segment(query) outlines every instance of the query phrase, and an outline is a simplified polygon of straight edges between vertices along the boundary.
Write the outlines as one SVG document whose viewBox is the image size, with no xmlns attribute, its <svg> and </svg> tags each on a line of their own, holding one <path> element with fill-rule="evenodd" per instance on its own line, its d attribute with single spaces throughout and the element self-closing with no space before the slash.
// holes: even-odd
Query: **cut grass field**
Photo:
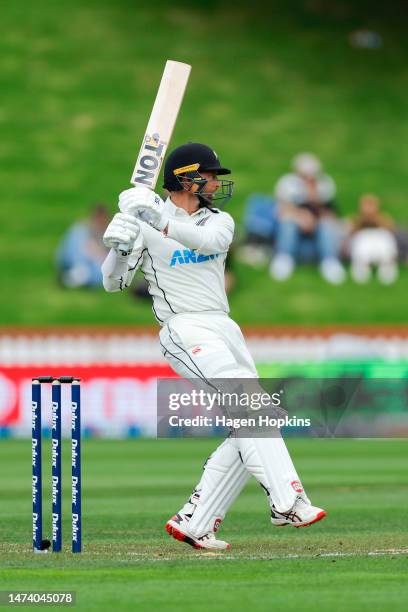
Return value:
<svg viewBox="0 0 408 612">
<path fill-rule="evenodd" d="M 164 529 L 165 520 L 180 506 L 198 478 L 203 461 L 217 441 L 199 440 L 135 440 L 117 441 L 85 440 L 83 446 L 83 465 L 84 553 L 74 556 L 70 553 L 69 530 L 69 447 L 65 444 L 64 469 L 64 551 L 60 554 L 33 555 L 31 547 L 30 445 L 28 441 L 2 440 L 0 444 L 0 480 L 2 487 L 0 526 L 0 590 L 73 590 L 77 592 L 77 609 L 96 610 L 152 610 L 159 606 L 165 612 L 186 608 L 196 611 L 235 609 L 268 610 L 405 610 L 408 596 L 408 531 L 406 519 L 408 500 L 407 441 L 371 440 L 338 440 L 290 441 L 289 446 L 306 488 L 315 503 L 328 510 L 328 517 L 315 525 L 302 529 L 276 529 L 270 524 L 266 499 L 259 485 L 250 481 L 223 523 L 220 536 L 231 542 L 231 550 L 224 554 L 210 554 L 197 551 L 168 537 Z M 44 502 L 45 520 L 44 538 L 50 535 L 50 494 Z M 44 447 L 45 484 L 50 482 L 49 444 Z"/>
<path fill-rule="evenodd" d="M 207 141 L 216 149 L 225 165 L 232 168 L 236 194 L 228 207 L 240 225 L 246 199 L 252 191 L 270 193 L 278 177 L 288 170 L 291 157 L 301 150 L 315 150 L 338 185 L 338 205 L 344 215 L 353 212 L 360 192 L 373 191 L 382 196 L 386 210 L 407 226 L 408 165 L 406 100 L 408 43 L 403 23 L 394 4 L 374 6 L 367 2 L 289 2 L 206 2 L 203 6 L 180 1 L 142 4 L 124 0 L 43 0 L 37 3 L 18 0 L 2 3 L 0 57 L 2 101 L 0 111 L 0 179 L 2 198 L 0 225 L 0 255 L 6 263 L 1 270 L 1 287 L 11 298 L 0 303 L 1 324 L 133 323 L 141 325 L 154 322 L 149 304 L 123 296 L 107 296 L 101 292 L 64 291 L 56 285 L 53 258 L 58 243 L 66 228 L 79 218 L 85 217 L 92 202 L 103 199 L 114 212 L 119 190 L 126 189 L 166 57 L 192 63 L 192 76 L 173 139 L 174 146 L 189 140 Z M 341 287 L 331 288 L 320 279 L 316 270 L 299 270 L 291 281 L 281 286 L 271 281 L 266 268 L 254 272 L 251 267 L 239 266 L 237 287 L 231 298 L 233 314 L 240 323 L 405 322 L 408 275 L 406 271 L 395 285 L 386 289 L 374 282 L 367 287 L 357 287 L 350 282 Z M 375 29 L 382 36 L 383 46 L 377 50 L 351 47 L 350 32 L 363 28 Z"/>
</svg>

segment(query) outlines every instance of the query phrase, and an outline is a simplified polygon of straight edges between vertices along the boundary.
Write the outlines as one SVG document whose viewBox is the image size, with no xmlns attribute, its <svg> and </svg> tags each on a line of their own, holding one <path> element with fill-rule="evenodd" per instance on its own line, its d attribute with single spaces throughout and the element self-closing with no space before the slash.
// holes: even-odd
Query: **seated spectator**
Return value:
<svg viewBox="0 0 408 612">
<path fill-rule="evenodd" d="M 387 214 L 380 211 L 380 199 L 374 194 L 363 194 L 359 202 L 359 213 L 351 220 L 351 236 L 349 242 L 349 249 L 351 264 L 351 275 L 356 283 L 365 283 L 370 279 L 372 267 L 376 267 L 379 281 L 385 284 L 392 284 L 398 276 L 398 250 L 394 220 Z"/>
<path fill-rule="evenodd" d="M 88 220 L 81 221 L 70 227 L 64 236 L 58 248 L 56 262 L 59 282 L 66 287 L 102 287 L 102 280 L 101 265 L 105 258 L 108 251 L 101 240 L 111 217 L 105 204 L 96 204 L 92 209 Z"/>
<path fill-rule="evenodd" d="M 320 271 L 324 279 L 333 284 L 341 284 L 345 279 L 345 271 L 339 259 L 340 247 L 342 236 L 341 228 L 334 205 L 336 187 L 332 177 L 323 173 L 319 159 L 311 153 L 304 153 L 296 156 L 293 161 L 293 173 L 283 175 L 275 187 L 275 193 L 278 204 L 278 212 L 279 222 L 276 236 L 275 253 L 270 266 L 271 276 L 280 282 L 292 276 L 296 262 L 319 261 Z"/>
<path fill-rule="evenodd" d="M 267 195 L 258 193 L 255 193 L 250 195 L 246 204 L 244 215 L 243 226 L 244 234 L 243 243 L 237 248 L 237 259 L 242 262 L 253 266 L 262 265 L 270 261 L 278 220 L 276 214 L 276 204 L 273 198 Z"/>
</svg>

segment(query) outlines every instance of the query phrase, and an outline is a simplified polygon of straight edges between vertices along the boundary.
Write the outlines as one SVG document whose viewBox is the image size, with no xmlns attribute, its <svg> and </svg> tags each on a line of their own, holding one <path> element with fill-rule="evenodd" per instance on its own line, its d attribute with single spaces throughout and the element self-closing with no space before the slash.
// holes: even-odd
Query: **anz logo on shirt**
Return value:
<svg viewBox="0 0 408 612">
<path fill-rule="evenodd" d="M 172 255 L 170 266 L 174 266 L 178 264 L 182 265 L 187 264 L 193 264 L 200 263 L 212 260 L 218 258 L 219 254 L 214 254 L 206 255 L 198 254 L 193 250 L 183 249 L 185 250 L 175 250 Z"/>
</svg>

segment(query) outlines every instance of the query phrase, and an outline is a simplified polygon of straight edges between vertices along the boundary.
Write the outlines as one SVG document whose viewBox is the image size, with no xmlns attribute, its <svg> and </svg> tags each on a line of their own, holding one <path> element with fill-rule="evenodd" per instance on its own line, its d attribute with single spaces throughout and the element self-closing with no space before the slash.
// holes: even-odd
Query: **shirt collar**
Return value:
<svg viewBox="0 0 408 612">
<path fill-rule="evenodd" d="M 193 217 L 202 214 L 204 209 L 200 208 L 196 211 L 190 215 L 182 208 L 175 205 L 172 201 L 170 197 L 168 197 L 165 202 L 165 212 L 171 216 L 176 218 L 189 217 Z"/>
</svg>

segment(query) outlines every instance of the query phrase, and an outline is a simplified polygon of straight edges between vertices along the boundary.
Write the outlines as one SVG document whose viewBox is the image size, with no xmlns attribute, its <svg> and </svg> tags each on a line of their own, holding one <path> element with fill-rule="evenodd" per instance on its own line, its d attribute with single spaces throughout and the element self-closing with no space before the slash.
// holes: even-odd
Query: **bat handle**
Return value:
<svg viewBox="0 0 408 612">
<path fill-rule="evenodd" d="M 119 243 L 117 247 L 117 249 L 120 253 L 122 255 L 126 255 L 130 253 L 129 246 L 129 244 L 123 243 Z"/>
</svg>

